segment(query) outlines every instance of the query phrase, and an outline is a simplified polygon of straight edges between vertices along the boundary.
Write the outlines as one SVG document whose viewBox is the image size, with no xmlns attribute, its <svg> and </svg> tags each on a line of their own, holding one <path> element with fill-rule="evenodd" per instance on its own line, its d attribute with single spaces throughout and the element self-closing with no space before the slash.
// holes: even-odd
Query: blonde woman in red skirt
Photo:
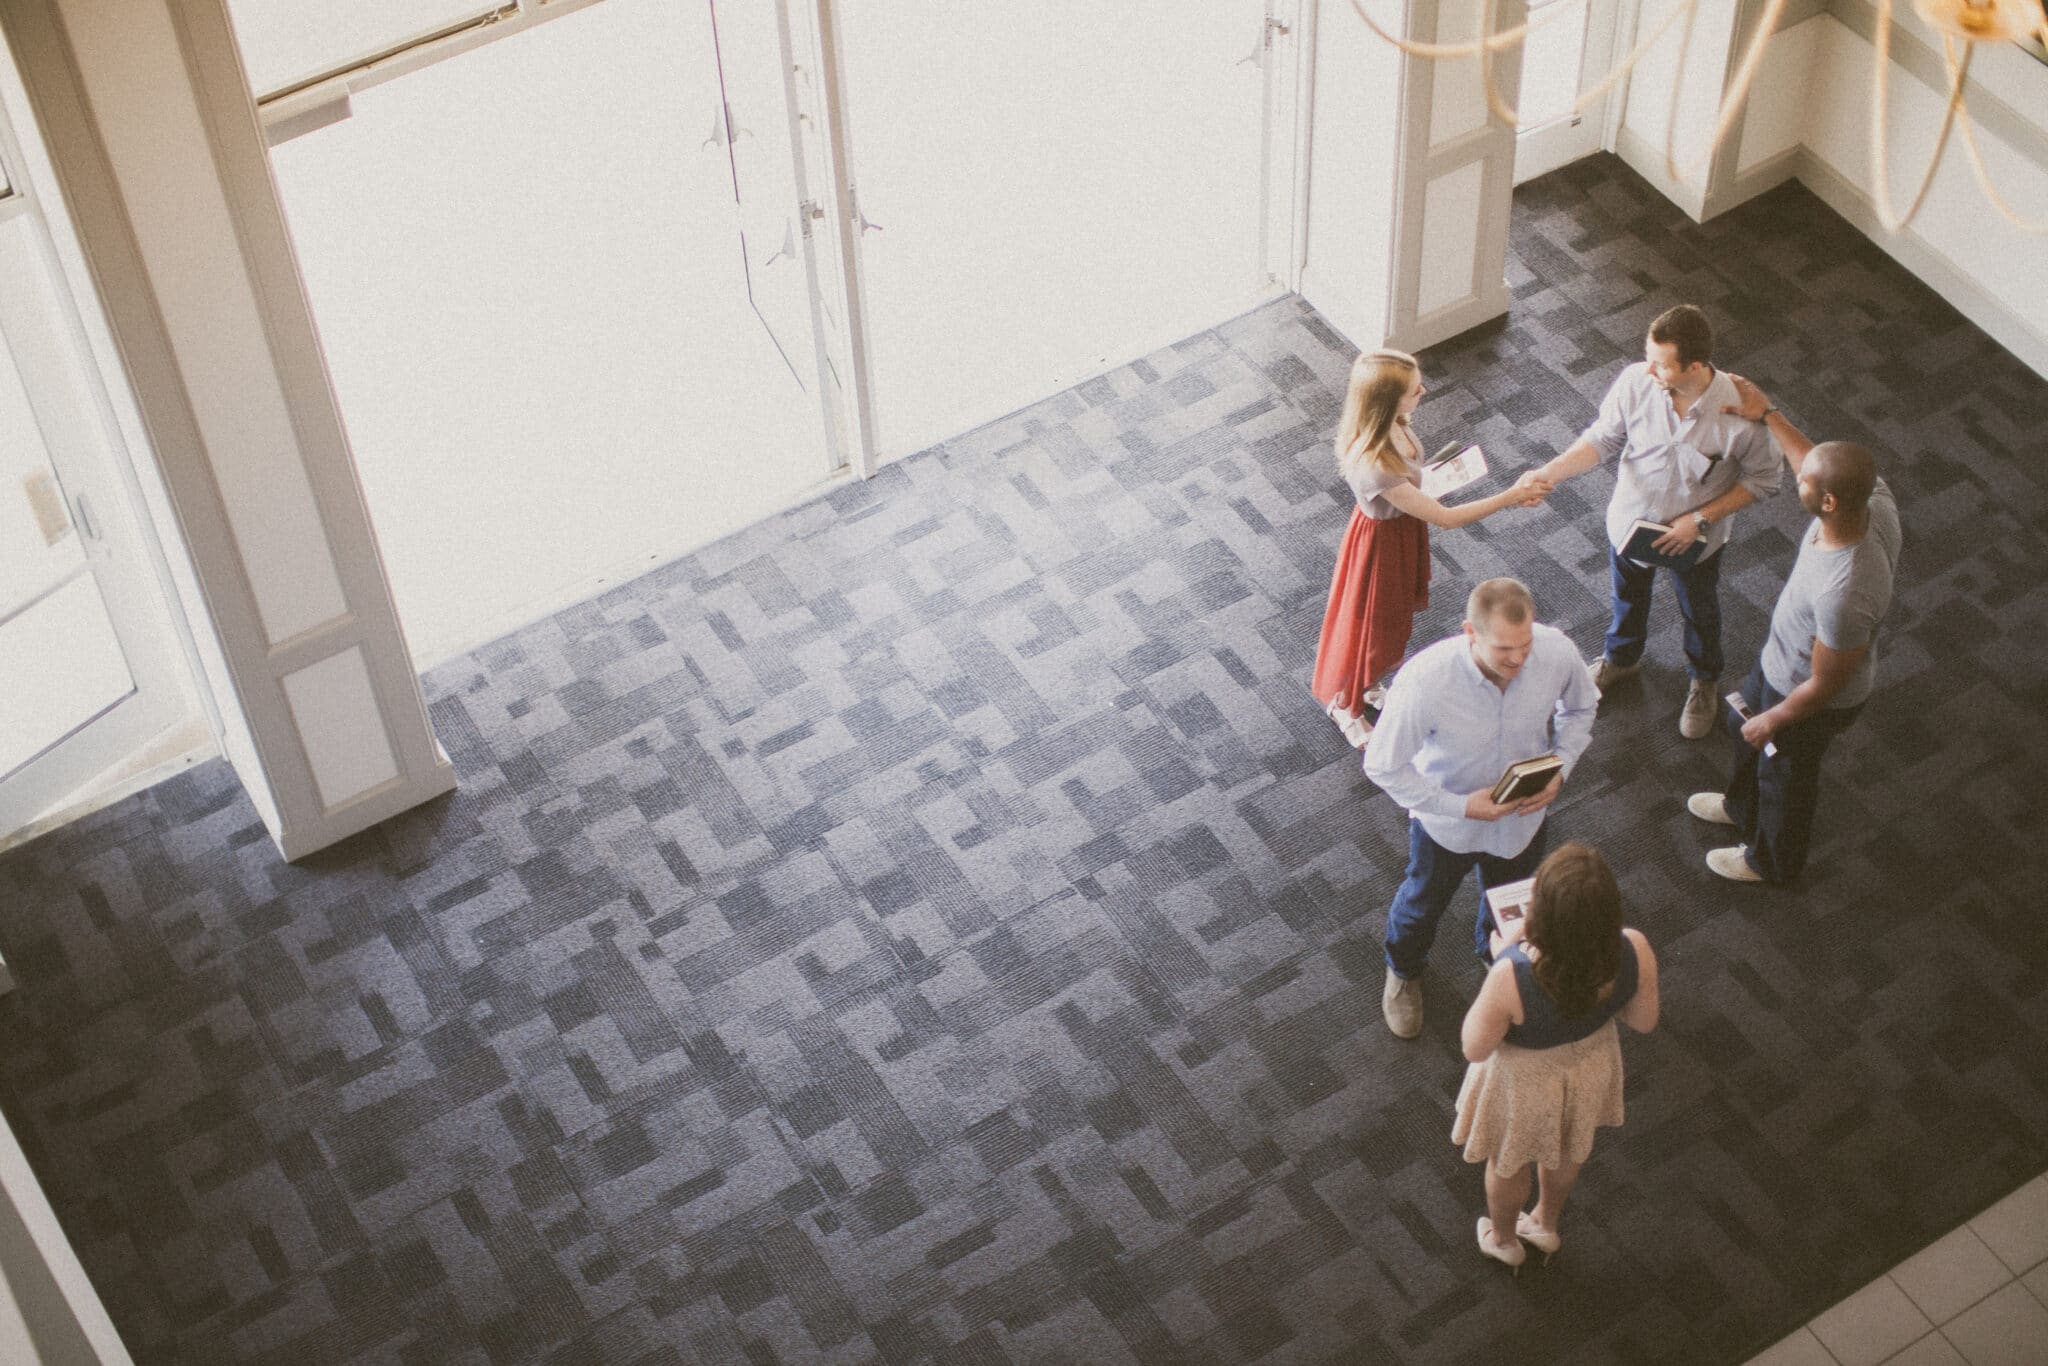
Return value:
<svg viewBox="0 0 2048 1366">
<path fill-rule="evenodd" d="M 1410 417 L 1426 391 L 1415 357 L 1387 348 L 1360 355 L 1353 364 L 1335 445 L 1338 465 L 1357 501 L 1338 556 L 1313 674 L 1312 692 L 1355 747 L 1364 748 L 1385 689 L 1379 685 L 1405 655 L 1415 614 L 1427 606 L 1430 571 L 1428 527 L 1462 528 L 1509 506 L 1534 506 L 1548 494 L 1551 486 L 1528 473 L 1502 494 L 1451 507 L 1422 492 L 1418 479 L 1425 454 L 1410 428 Z"/>
</svg>

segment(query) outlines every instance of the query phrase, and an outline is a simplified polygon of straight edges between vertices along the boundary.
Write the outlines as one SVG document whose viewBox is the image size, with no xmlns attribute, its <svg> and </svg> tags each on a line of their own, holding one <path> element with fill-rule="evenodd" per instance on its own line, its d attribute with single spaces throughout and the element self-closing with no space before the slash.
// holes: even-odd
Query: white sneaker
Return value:
<svg viewBox="0 0 2048 1366">
<path fill-rule="evenodd" d="M 1765 880 L 1748 862 L 1746 844 L 1709 851 L 1706 856 L 1706 863 L 1710 870 L 1723 878 L 1738 882 L 1759 883 Z"/>
<path fill-rule="evenodd" d="M 1727 811 L 1724 796 L 1720 792 L 1696 792 L 1689 797 L 1686 804 L 1688 812 L 1697 819 L 1719 825 L 1735 826 L 1736 821 Z"/>
</svg>

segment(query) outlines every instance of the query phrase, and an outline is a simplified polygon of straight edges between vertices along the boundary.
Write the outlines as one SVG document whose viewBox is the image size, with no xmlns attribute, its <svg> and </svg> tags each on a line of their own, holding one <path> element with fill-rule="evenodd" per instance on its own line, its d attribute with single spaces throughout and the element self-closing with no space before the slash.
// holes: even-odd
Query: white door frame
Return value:
<svg viewBox="0 0 2048 1366">
<path fill-rule="evenodd" d="M 866 286 L 862 267 L 861 240 L 869 226 L 859 212 L 851 161 L 851 138 L 836 0 L 795 0 L 808 23 L 810 67 L 818 79 L 794 89 L 801 103 L 793 103 L 793 118 L 811 120 L 812 128 L 799 128 L 798 159 L 801 167 L 809 151 L 819 154 L 829 189 L 811 192 L 801 207 L 806 248 L 814 243 L 813 227 L 822 228 L 832 269 L 824 269 L 813 254 L 813 296 L 821 355 L 821 390 L 830 391 L 828 425 L 836 432 L 847 465 L 863 480 L 877 472 L 879 452 L 872 401 L 872 371 L 869 353 Z M 803 59 L 792 54 L 792 74 Z"/>
<path fill-rule="evenodd" d="M 87 557 L 84 566 L 98 589 L 133 685 L 133 690 L 0 779 L 0 841 L 34 822 L 102 774 L 198 716 L 147 533 L 133 520 L 133 501 L 119 474 L 126 451 L 56 250 L 41 177 L 30 163 L 13 124 L 22 114 L 11 69 L 5 77 L 9 98 L 0 103 L 0 159 L 13 192 L 0 199 L 0 221 L 26 230 L 39 267 L 32 278 L 0 276 L 0 326 L 44 437 L 48 457 L 64 493 L 65 511 Z"/>
</svg>

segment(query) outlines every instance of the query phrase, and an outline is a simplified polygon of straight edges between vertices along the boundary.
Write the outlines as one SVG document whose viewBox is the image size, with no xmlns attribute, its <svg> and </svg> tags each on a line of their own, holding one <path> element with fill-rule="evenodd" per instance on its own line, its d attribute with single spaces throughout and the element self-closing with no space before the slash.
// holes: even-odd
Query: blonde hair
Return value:
<svg viewBox="0 0 2048 1366">
<path fill-rule="evenodd" d="M 1399 407 L 1420 367 L 1412 355 L 1390 348 L 1360 354 L 1351 367 L 1345 401 L 1335 442 L 1336 456 L 1340 470 L 1347 469 L 1352 462 L 1366 458 L 1388 473 L 1406 473 L 1407 463 L 1392 441 L 1392 431 L 1400 420 Z"/>
<path fill-rule="evenodd" d="M 1508 577 L 1499 577 L 1480 582 L 1469 593 L 1466 608 L 1466 620 L 1478 632 L 1489 635 L 1495 621 L 1518 626 L 1534 617 L 1533 597 L 1528 588 L 1518 580 Z"/>
</svg>

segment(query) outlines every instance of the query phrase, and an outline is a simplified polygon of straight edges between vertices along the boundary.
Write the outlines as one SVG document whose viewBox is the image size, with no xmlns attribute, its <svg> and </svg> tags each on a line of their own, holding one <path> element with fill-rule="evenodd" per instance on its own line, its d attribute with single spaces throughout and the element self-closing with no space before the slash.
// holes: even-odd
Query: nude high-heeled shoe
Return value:
<svg viewBox="0 0 2048 1366">
<path fill-rule="evenodd" d="M 1514 1274 L 1518 1276 L 1520 1268 L 1526 1259 L 1526 1251 L 1518 1238 L 1510 1238 L 1504 1246 L 1494 1238 L 1494 1227 L 1490 1217 L 1481 1215 L 1477 1223 L 1477 1238 L 1480 1251 L 1485 1255 L 1510 1267 Z"/>
<path fill-rule="evenodd" d="M 1534 1221 L 1530 1213 L 1524 1212 L 1517 1218 L 1516 1231 L 1517 1238 L 1536 1248 L 1544 1254 L 1544 1265 L 1548 1265 L 1550 1259 L 1561 1247 L 1561 1235 L 1555 1231 L 1546 1229 Z"/>
</svg>

